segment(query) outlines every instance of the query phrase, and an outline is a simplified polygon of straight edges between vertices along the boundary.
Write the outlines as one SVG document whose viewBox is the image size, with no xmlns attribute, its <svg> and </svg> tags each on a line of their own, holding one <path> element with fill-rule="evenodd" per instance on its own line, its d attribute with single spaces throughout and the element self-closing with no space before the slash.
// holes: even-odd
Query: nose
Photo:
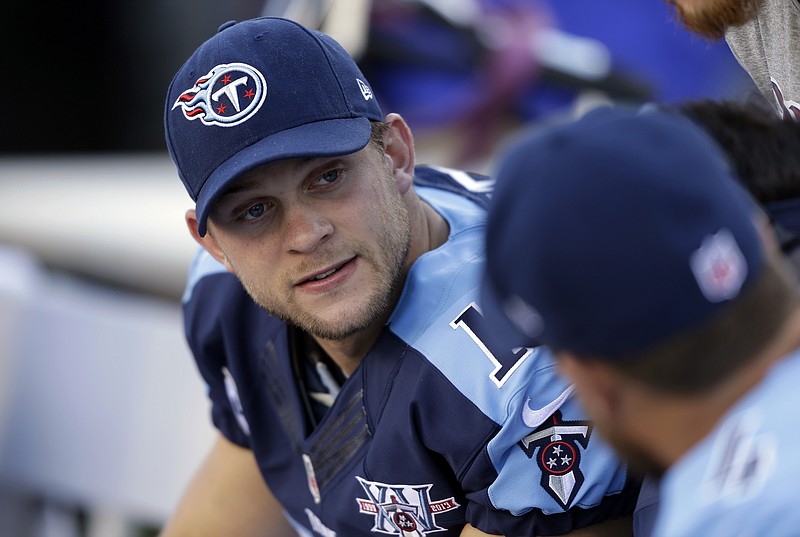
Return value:
<svg viewBox="0 0 800 537">
<path fill-rule="evenodd" d="M 307 204 L 297 204 L 291 207 L 284 207 L 284 244 L 289 252 L 311 253 L 333 233 L 333 225 L 327 217 L 313 207 Z"/>
</svg>

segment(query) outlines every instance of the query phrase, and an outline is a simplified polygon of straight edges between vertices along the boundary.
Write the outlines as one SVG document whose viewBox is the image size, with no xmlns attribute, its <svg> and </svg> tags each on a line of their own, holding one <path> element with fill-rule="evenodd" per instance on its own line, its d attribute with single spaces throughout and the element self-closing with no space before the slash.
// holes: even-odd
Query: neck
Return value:
<svg viewBox="0 0 800 537">
<path fill-rule="evenodd" d="M 710 433 L 719 421 L 735 403 L 761 382 L 772 366 L 796 349 L 800 348 L 800 308 L 791 316 L 771 343 L 762 350 L 758 357 L 730 378 L 707 392 L 699 395 L 676 397 L 671 395 L 657 396 L 644 408 L 640 408 L 640 416 L 646 416 L 650 425 L 642 441 L 646 445 L 646 449 L 665 467 L 669 467 L 677 461 L 697 443 Z M 658 423 L 657 428 L 651 425 Z"/>
<path fill-rule="evenodd" d="M 426 202 L 418 197 L 416 193 L 412 191 L 413 201 L 412 206 L 416 209 L 409 212 L 411 229 L 411 238 L 408 257 L 404 271 L 406 275 L 415 261 L 422 255 L 441 246 L 449 237 L 449 227 L 445 219 Z"/>
<path fill-rule="evenodd" d="M 406 203 L 409 208 L 410 238 L 409 251 L 403 271 L 402 280 L 391 296 L 385 315 L 367 328 L 347 338 L 340 340 L 315 339 L 319 345 L 348 377 L 353 373 L 376 341 L 399 299 L 409 270 L 413 264 L 421 255 L 442 245 L 448 239 L 449 229 L 447 221 L 427 203 L 419 198 L 412 188 L 407 195 L 410 200 Z"/>
</svg>

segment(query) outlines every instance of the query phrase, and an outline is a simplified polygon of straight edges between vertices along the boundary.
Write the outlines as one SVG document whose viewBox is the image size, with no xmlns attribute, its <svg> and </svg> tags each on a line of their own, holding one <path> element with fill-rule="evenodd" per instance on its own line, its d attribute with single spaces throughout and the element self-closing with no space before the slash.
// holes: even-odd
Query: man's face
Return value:
<svg viewBox="0 0 800 537">
<path fill-rule="evenodd" d="M 756 14 L 763 0 L 665 0 L 675 8 L 679 19 L 686 28 L 693 32 L 715 41 L 723 37 L 728 27 L 741 25 L 752 19 Z"/>
<path fill-rule="evenodd" d="M 623 393 L 625 387 L 615 381 L 609 382 L 608 369 L 601 371 L 585 367 L 582 361 L 570 353 L 562 351 L 554 351 L 561 372 L 575 385 L 577 397 L 602 437 L 628 465 L 632 473 L 639 476 L 650 475 L 660 478 L 666 470 L 665 465 L 657 460 L 649 450 L 644 448 L 640 438 L 641 417 L 637 415 L 639 410 L 636 399 L 629 398 Z"/>
<path fill-rule="evenodd" d="M 617 427 L 612 423 L 604 423 L 604 425 L 596 424 L 600 433 L 603 438 L 627 464 L 631 473 L 639 477 L 643 477 L 649 475 L 660 479 L 666 471 L 666 467 L 649 454 L 646 450 L 641 449 L 636 441 L 629 437 L 621 428 Z"/>
<path fill-rule="evenodd" d="M 286 160 L 268 164 L 244 175 L 220 198 L 209 217 L 209 232 L 225 255 L 227 263 L 256 302 L 272 314 L 321 339 L 339 340 L 386 320 L 397 298 L 404 276 L 410 237 L 408 213 L 386 160 L 371 143 L 359 152 L 344 156 Z"/>
</svg>

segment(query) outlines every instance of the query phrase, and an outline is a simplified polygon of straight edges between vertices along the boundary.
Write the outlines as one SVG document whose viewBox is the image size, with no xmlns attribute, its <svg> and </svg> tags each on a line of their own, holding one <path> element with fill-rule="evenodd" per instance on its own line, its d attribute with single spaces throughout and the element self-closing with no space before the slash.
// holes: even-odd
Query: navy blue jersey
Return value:
<svg viewBox="0 0 800 537">
<path fill-rule="evenodd" d="M 268 315 L 252 301 L 236 278 L 204 252 L 194 263 L 184 300 L 186 330 L 191 349 L 209 389 L 214 424 L 230 440 L 253 451 L 266 482 L 291 519 L 308 535 L 458 535 L 466 521 L 486 533 L 510 535 L 553 535 L 633 512 L 638 486 L 628 481 L 625 469 L 596 434 L 572 396 L 572 388 L 557 373 L 551 354 L 543 348 L 497 348 L 490 340 L 478 300 L 483 261 L 486 208 L 493 181 L 459 171 L 419 167 L 414 178 L 418 194 L 448 221 L 450 232 L 445 244 L 422 255 L 411 267 L 399 302 L 371 350 L 349 379 L 339 378 L 313 353 L 297 330 Z"/>
</svg>

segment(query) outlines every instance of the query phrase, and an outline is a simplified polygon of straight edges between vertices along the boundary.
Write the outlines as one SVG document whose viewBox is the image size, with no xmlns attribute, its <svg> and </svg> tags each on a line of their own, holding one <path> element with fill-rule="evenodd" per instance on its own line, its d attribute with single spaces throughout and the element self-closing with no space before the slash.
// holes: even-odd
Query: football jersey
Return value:
<svg viewBox="0 0 800 537">
<path fill-rule="evenodd" d="M 419 167 L 415 175 L 416 190 L 449 224 L 449 237 L 443 245 L 420 256 L 409 270 L 399 301 L 370 351 L 350 377 L 337 379 L 318 357 L 312 359 L 301 335 L 254 304 L 236 278 L 208 255 L 201 252 L 193 265 L 184 299 L 186 334 L 211 399 L 213 423 L 229 440 L 252 450 L 267 484 L 303 535 L 345 536 L 390 535 L 458 535 L 467 521 L 484 532 L 511 536 L 557 534 L 632 512 L 638 488 L 608 446 L 602 442 L 572 396 L 572 387 L 558 375 L 552 355 L 543 348 L 503 348 L 492 342 L 478 300 L 484 255 L 486 209 L 493 181 L 484 177 L 453 170 Z"/>
<path fill-rule="evenodd" d="M 710 433 L 671 467 L 662 479 L 660 504 L 654 535 L 666 537 L 757 537 L 767 535 L 774 537 L 797 536 L 800 532 L 800 513 L 795 504 L 799 488 L 800 460 L 797 455 L 797 447 L 800 440 L 800 420 L 793 410 L 798 403 L 797 381 L 800 376 L 800 349 L 776 364 L 762 381 L 731 408 Z"/>
</svg>

